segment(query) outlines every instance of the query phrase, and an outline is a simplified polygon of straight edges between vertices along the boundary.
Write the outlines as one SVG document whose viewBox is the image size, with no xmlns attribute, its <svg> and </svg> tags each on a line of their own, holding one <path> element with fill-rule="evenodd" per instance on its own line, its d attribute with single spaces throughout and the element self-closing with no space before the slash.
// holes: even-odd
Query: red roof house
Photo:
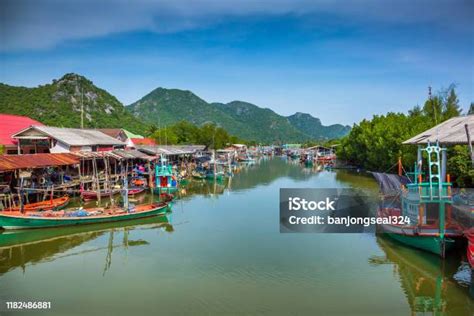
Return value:
<svg viewBox="0 0 474 316">
<path fill-rule="evenodd" d="M 17 154 L 17 140 L 11 138 L 12 135 L 32 125 L 44 125 L 37 121 L 25 116 L 6 114 L 0 114 L 0 145 L 5 147 L 4 153 L 11 154 Z"/>
<path fill-rule="evenodd" d="M 157 144 L 156 143 L 153 139 L 149 138 L 132 138 L 130 139 L 135 146 L 140 145 L 148 145 L 152 146 Z"/>
</svg>

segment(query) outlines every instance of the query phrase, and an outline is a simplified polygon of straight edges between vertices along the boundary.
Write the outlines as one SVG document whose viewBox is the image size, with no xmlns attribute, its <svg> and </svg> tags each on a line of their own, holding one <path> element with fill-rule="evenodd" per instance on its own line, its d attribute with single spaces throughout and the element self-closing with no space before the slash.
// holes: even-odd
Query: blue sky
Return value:
<svg viewBox="0 0 474 316">
<path fill-rule="evenodd" d="M 128 1 L 56 1 L 6 1 L 0 3 L 0 81 L 12 85 L 35 86 L 48 83 L 68 72 L 75 72 L 86 76 L 98 86 L 107 90 L 125 104 L 130 104 L 157 87 L 176 88 L 190 90 L 209 102 L 247 101 L 286 115 L 299 111 L 321 118 L 324 124 L 337 123 L 351 124 L 365 118 L 391 111 L 406 111 L 417 104 L 423 104 L 430 84 L 435 92 L 455 82 L 463 109 L 474 99 L 474 29 L 471 21 L 474 14 L 474 1 L 377 1 L 367 0 L 355 1 L 299 0 L 249 1 L 180 0 L 172 1 L 134 1 L 131 7 Z"/>
</svg>

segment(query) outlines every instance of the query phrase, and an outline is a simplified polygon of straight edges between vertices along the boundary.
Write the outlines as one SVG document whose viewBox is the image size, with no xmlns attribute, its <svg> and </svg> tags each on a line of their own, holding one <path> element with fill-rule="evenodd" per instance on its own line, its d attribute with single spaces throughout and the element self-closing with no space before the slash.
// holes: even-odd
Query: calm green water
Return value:
<svg viewBox="0 0 474 316">
<path fill-rule="evenodd" d="M 344 171 L 318 173 L 276 157 L 245 168 L 230 181 L 219 183 L 193 181 L 180 193 L 181 198 L 174 203 L 172 213 L 167 216 L 117 224 L 6 233 L 0 235 L 0 301 L 51 301 L 52 309 L 48 314 L 60 315 L 109 314 L 119 315 L 142 314 L 243 314 L 406 315 L 411 313 L 441 311 L 454 315 L 473 315 L 474 305 L 468 289 L 457 284 L 452 277 L 459 265 L 461 254 L 454 253 L 450 259 L 443 262 L 430 254 L 407 248 L 383 238 L 368 234 L 279 234 L 278 196 L 280 187 L 361 187 L 377 195 L 377 187 L 372 178 Z M 7 314 L 1 305 L 0 315 Z M 148 201 L 152 196 L 141 196 Z"/>
</svg>

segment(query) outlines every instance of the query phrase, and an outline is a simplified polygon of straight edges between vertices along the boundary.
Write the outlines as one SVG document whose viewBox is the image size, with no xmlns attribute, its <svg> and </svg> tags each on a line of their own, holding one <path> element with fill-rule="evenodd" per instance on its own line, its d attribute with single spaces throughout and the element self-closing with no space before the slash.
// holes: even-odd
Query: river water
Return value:
<svg viewBox="0 0 474 316">
<path fill-rule="evenodd" d="M 462 260 L 460 252 L 453 252 L 445 262 L 430 254 L 409 248 L 373 234 L 280 234 L 279 229 L 279 188 L 323 188 L 358 187 L 376 195 L 378 190 L 375 181 L 369 176 L 346 171 L 315 171 L 279 158 L 262 160 L 244 168 L 230 180 L 222 182 L 192 181 L 182 189 L 169 215 L 116 224 L 2 233 L 0 239 L 0 315 L 7 314 L 4 301 L 51 301 L 51 309 L 46 313 L 56 315 L 112 314 L 116 315 L 151 314 L 248 314 L 399 315 L 440 312 L 455 315 L 473 315 L 474 304 L 467 288 L 457 283 L 453 277 Z M 141 200 L 153 199 L 151 195 L 142 195 Z"/>
</svg>

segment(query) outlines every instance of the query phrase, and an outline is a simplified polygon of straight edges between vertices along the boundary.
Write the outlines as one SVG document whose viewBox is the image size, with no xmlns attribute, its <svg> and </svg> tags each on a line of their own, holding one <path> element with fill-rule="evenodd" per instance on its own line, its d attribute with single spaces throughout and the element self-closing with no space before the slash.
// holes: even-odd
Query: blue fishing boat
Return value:
<svg viewBox="0 0 474 316">
<path fill-rule="evenodd" d="M 167 160 L 161 157 L 160 163 L 155 166 L 155 186 L 153 189 L 155 193 L 169 192 L 176 191 L 178 187 L 178 183 L 177 178 L 173 172 L 172 166 L 167 163 Z"/>
</svg>

